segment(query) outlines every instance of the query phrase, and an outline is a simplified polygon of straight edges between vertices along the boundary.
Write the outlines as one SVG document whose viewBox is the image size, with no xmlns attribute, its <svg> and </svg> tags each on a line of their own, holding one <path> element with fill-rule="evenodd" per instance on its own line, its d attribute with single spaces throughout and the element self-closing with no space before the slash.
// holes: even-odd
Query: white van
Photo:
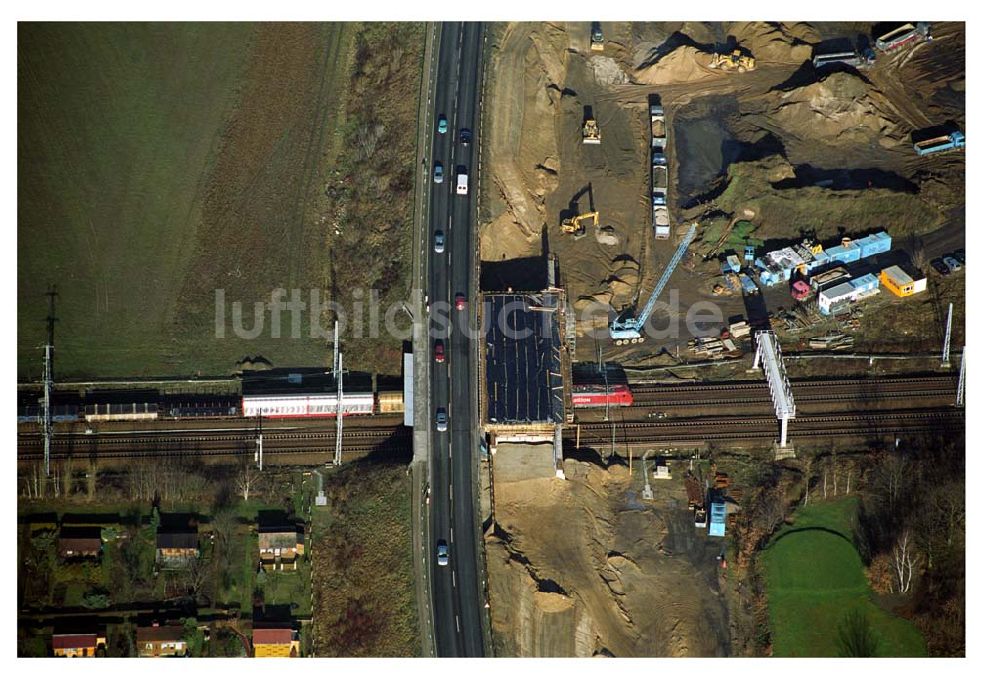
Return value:
<svg viewBox="0 0 1000 677">
<path fill-rule="evenodd" d="M 466 195 L 468 192 L 468 173 L 464 167 L 458 167 L 456 193 L 459 195 Z"/>
</svg>

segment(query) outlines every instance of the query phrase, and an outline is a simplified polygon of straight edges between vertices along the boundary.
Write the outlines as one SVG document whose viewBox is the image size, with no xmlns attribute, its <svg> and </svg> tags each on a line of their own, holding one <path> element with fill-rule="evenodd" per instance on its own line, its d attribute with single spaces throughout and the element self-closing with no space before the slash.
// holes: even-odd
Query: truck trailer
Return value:
<svg viewBox="0 0 1000 677">
<path fill-rule="evenodd" d="M 920 157 L 934 153 L 965 148 L 965 138 L 962 132 L 957 131 L 949 134 L 918 142 L 913 145 L 914 149 Z"/>
<path fill-rule="evenodd" d="M 651 125 L 651 144 L 654 149 L 657 148 L 664 149 L 666 146 L 666 129 L 664 112 L 662 106 L 658 105 L 654 105 L 650 107 Z"/>
<path fill-rule="evenodd" d="M 857 68 L 866 68 L 875 62 L 875 52 L 869 48 L 862 52 L 854 51 L 815 55 L 813 59 L 813 66 L 817 70 L 825 66 L 841 63 Z"/>
<path fill-rule="evenodd" d="M 883 52 L 888 52 L 909 43 L 917 41 L 928 41 L 932 39 L 930 32 L 930 24 L 926 22 L 917 22 L 916 24 L 908 23 L 878 38 L 875 43 L 876 47 Z"/>
</svg>

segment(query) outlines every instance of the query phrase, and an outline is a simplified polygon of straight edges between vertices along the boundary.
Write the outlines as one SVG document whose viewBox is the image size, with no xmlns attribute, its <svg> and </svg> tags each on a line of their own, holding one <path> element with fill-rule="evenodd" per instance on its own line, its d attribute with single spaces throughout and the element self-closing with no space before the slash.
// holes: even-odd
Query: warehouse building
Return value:
<svg viewBox="0 0 1000 677">
<path fill-rule="evenodd" d="M 879 293 L 879 280 L 871 273 L 820 291 L 818 298 L 818 306 L 820 313 L 827 315 L 836 314 L 856 302 Z"/>
<path fill-rule="evenodd" d="M 904 297 L 925 291 L 927 284 L 926 276 L 916 280 L 898 266 L 895 265 L 882 270 L 879 277 L 880 281 L 890 291 L 897 296 Z"/>
</svg>

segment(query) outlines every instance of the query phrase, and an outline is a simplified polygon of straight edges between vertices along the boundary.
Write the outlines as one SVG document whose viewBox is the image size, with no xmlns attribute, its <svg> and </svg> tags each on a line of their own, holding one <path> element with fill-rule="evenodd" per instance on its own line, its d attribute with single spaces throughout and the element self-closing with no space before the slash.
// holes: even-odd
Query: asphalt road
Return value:
<svg viewBox="0 0 1000 677">
<path fill-rule="evenodd" d="M 448 412 L 448 431 L 439 433 L 431 421 L 431 448 L 430 556 L 432 605 L 438 656 L 483 656 L 483 640 L 477 551 L 481 543 L 481 528 L 476 522 L 474 506 L 474 454 L 478 453 L 478 421 L 473 421 L 476 371 L 471 363 L 473 344 L 459 331 L 446 332 L 445 324 L 464 325 L 475 306 L 478 285 L 474 279 L 476 250 L 475 215 L 478 156 L 478 108 L 480 99 L 483 26 L 475 23 L 443 23 L 434 100 L 434 137 L 425 171 L 433 172 L 434 162 L 440 161 L 444 168 L 444 182 L 430 185 L 427 243 L 431 351 L 438 340 L 443 341 L 447 360 L 440 364 L 431 359 L 429 381 L 432 418 L 441 407 Z M 459 166 L 469 171 L 468 195 L 457 195 L 455 189 Z M 440 540 L 449 544 L 449 565 L 437 565 L 436 549 Z M 445 252 L 434 252 L 434 231 L 445 233 Z M 454 309 L 455 293 L 463 293 L 469 301 L 464 311 Z M 461 145 L 458 132 L 464 128 L 473 130 L 473 143 Z M 437 119 L 443 113 L 449 122 L 446 134 L 437 133 Z"/>
</svg>

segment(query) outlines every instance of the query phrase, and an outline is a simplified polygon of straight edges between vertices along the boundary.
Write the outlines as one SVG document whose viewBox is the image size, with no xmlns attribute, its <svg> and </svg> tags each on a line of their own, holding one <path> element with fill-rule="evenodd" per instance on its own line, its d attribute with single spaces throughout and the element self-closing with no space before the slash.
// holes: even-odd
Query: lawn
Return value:
<svg viewBox="0 0 1000 677">
<path fill-rule="evenodd" d="M 794 524 L 783 528 L 773 539 L 763 555 L 767 583 L 774 656 L 798 656 L 830 657 L 839 655 L 837 641 L 838 631 L 848 613 L 856 609 L 868 617 L 877 644 L 876 656 L 926 656 L 924 639 L 912 624 L 883 610 L 875 604 L 864 574 L 862 561 L 851 540 L 852 527 L 856 506 L 855 498 L 815 504 L 796 510 Z"/>
<path fill-rule="evenodd" d="M 18 27 L 18 378 L 39 378 L 47 312 L 45 293 L 51 284 L 57 285 L 57 377 L 227 374 L 244 355 L 263 355 L 280 367 L 328 360 L 325 340 L 309 338 L 306 313 L 302 340 L 290 338 L 286 313 L 285 334 L 271 338 L 269 317 L 260 340 L 239 339 L 230 328 L 223 339 L 216 338 L 216 289 L 225 290 L 227 301 L 267 301 L 274 288 L 326 289 L 329 285 L 328 227 L 320 216 L 329 199 L 324 194 L 331 115 L 339 92 L 337 63 L 343 48 L 339 24 L 137 23 L 21 23 Z M 243 326 L 252 325 L 250 305 Z"/>
</svg>

